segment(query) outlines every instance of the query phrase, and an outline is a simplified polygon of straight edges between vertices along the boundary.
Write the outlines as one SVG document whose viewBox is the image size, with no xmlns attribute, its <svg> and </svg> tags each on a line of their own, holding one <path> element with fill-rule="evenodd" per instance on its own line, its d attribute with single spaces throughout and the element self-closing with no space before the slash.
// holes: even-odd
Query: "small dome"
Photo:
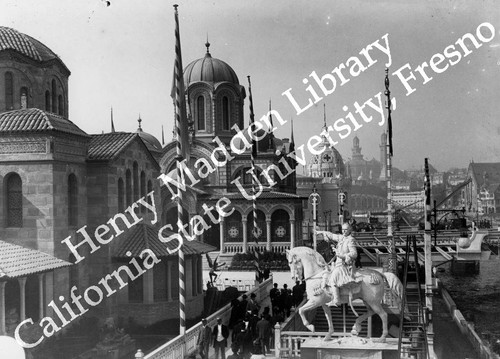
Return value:
<svg viewBox="0 0 500 359">
<path fill-rule="evenodd" d="M 184 71 L 184 82 L 187 87 L 192 83 L 201 81 L 214 83 L 223 82 L 228 82 L 236 84 L 240 84 L 238 78 L 235 72 L 228 64 L 221 60 L 212 57 L 208 50 L 209 44 L 207 47 L 207 52 L 204 57 L 194 61 L 187 65 Z"/>
<path fill-rule="evenodd" d="M 37 40 L 27 35 L 21 33 L 14 29 L 0 26 L 0 51 L 13 50 L 34 60 L 40 62 L 47 61 L 60 58 L 46 46 Z"/>
<path fill-rule="evenodd" d="M 144 132 L 141 126 L 142 118 L 138 118 L 139 126 L 136 132 L 141 138 L 150 151 L 159 152 L 163 149 L 160 143 L 156 137 L 148 133 Z"/>
</svg>

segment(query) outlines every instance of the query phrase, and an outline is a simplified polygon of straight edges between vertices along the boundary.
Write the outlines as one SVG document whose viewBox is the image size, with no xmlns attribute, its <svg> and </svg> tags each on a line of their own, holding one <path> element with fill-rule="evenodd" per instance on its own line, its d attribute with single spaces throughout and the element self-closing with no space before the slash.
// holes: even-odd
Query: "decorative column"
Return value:
<svg viewBox="0 0 500 359">
<path fill-rule="evenodd" d="M 267 251 L 271 251 L 271 219 L 267 218 L 266 219 L 266 230 L 267 238 L 266 249 Z"/>
<path fill-rule="evenodd" d="M 166 267 L 167 285 L 167 301 L 172 301 L 172 282 L 171 284 L 172 276 L 172 264 L 171 262 L 167 260 Z"/>
<path fill-rule="evenodd" d="M 6 282 L 4 281 L 0 281 L 0 335 L 5 335 L 5 288 Z"/>
<path fill-rule="evenodd" d="M 43 286 L 44 281 L 45 273 L 42 273 L 38 274 L 39 297 L 39 320 L 41 320 L 44 316 L 44 284 Z"/>
<path fill-rule="evenodd" d="M 220 220 L 220 254 L 224 253 L 224 241 L 225 225 L 223 217 L 221 217 Z"/>
<path fill-rule="evenodd" d="M 294 248 L 295 244 L 295 220 L 291 219 L 290 222 L 290 249 Z"/>
<path fill-rule="evenodd" d="M 247 253 L 248 244 L 247 227 L 247 219 L 245 218 L 242 219 L 243 237 L 243 246 L 242 251 L 243 253 Z"/>
<path fill-rule="evenodd" d="M 18 279 L 20 290 L 20 321 L 22 321 L 26 319 L 25 312 L 25 291 L 26 277 L 20 277 Z"/>
</svg>

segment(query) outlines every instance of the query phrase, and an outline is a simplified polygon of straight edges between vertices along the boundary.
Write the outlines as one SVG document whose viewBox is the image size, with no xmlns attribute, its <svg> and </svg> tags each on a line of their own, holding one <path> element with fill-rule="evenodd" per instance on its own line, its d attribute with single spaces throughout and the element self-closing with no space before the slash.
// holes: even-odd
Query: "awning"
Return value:
<svg viewBox="0 0 500 359">
<path fill-rule="evenodd" d="M 113 252 L 112 257 L 117 258 L 131 258 L 125 254 L 129 251 L 133 257 L 138 257 L 144 249 L 150 249 L 158 257 L 175 256 L 178 252 L 169 253 L 168 250 L 174 251 L 178 245 L 177 238 L 167 243 L 162 243 L 158 237 L 158 228 L 142 223 L 136 225 L 120 235 L 119 239 L 120 243 Z M 217 249 L 209 244 L 194 240 L 184 242 L 183 250 L 185 255 L 195 255 L 210 252 Z M 161 234 L 166 237 L 175 233 L 165 230 Z"/>
<path fill-rule="evenodd" d="M 56 258 L 48 254 L 32 249 L 27 248 L 14 244 L 0 240 L 0 278 L 14 278 L 21 277 L 33 274 L 45 272 L 72 265 L 72 263 Z"/>
</svg>

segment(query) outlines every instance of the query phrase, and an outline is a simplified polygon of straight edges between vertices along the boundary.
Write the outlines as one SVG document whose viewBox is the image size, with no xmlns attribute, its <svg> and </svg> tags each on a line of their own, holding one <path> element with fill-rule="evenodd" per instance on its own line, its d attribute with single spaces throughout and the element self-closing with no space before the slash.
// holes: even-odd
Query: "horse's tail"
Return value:
<svg viewBox="0 0 500 359">
<path fill-rule="evenodd" d="M 399 279 L 394 273 L 390 272 L 384 272 L 383 274 L 386 281 L 388 285 L 391 290 L 396 296 L 398 300 L 398 306 L 401 306 L 403 299 L 404 294 L 405 296 L 403 285 Z M 404 315 L 405 319 L 410 320 L 411 318 L 408 307 L 406 302 L 404 310 Z M 402 307 L 401 310 L 403 310 Z"/>
</svg>

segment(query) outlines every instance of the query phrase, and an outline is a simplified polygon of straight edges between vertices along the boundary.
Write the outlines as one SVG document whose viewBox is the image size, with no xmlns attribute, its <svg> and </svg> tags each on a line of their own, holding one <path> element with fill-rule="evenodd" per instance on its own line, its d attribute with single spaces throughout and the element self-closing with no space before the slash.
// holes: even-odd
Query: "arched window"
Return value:
<svg viewBox="0 0 500 359">
<path fill-rule="evenodd" d="M 124 182 L 122 178 L 119 178 L 118 183 L 118 212 L 122 213 L 123 212 L 125 208 L 124 204 L 125 200 L 124 195 Z"/>
<path fill-rule="evenodd" d="M 202 95 L 197 98 L 197 124 L 198 130 L 204 130 L 206 129 L 205 124 L 205 99 Z"/>
<path fill-rule="evenodd" d="M 132 180 L 131 171 L 128 169 L 127 168 L 126 175 L 126 204 L 127 206 L 131 205 L 132 201 Z"/>
<path fill-rule="evenodd" d="M 140 178 L 140 198 L 142 198 L 146 196 L 146 180 L 144 171 L 141 171 Z M 143 213 L 147 212 L 146 211 L 146 209 L 143 205 L 141 211 Z"/>
<path fill-rule="evenodd" d="M 52 111 L 53 113 L 57 113 L 57 99 L 56 86 L 56 82 L 53 78 L 52 83 L 52 102 L 51 100 L 52 106 Z"/>
<path fill-rule="evenodd" d="M 6 110 L 11 110 L 14 108 L 13 93 L 14 95 L 13 82 L 13 76 L 11 72 L 6 72 L 4 76 L 5 78 L 5 96 Z"/>
<path fill-rule="evenodd" d="M 153 190 L 152 181 L 150 180 L 148 180 L 147 185 L 147 193 L 151 193 Z M 152 204 L 149 195 L 147 198 L 147 202 L 148 204 Z"/>
<path fill-rule="evenodd" d="M 225 130 L 230 130 L 230 106 L 228 97 L 224 96 L 222 100 L 222 129 Z"/>
<path fill-rule="evenodd" d="M 77 179 L 74 174 L 70 174 L 68 178 L 68 226 L 78 226 L 78 194 Z"/>
<path fill-rule="evenodd" d="M 49 91 L 47 90 L 45 93 L 45 109 L 46 111 L 50 111 L 51 109 L 51 96 Z"/>
<path fill-rule="evenodd" d="M 133 201 L 137 200 L 139 197 L 139 178 L 138 163 L 134 161 L 133 166 Z"/>
<path fill-rule="evenodd" d="M 22 181 L 19 175 L 14 173 L 7 177 L 6 182 L 6 209 L 7 227 L 22 227 L 23 223 L 23 206 L 22 202 L 23 198 L 22 193 Z"/>
<path fill-rule="evenodd" d="M 58 114 L 62 116 L 64 116 L 64 106 L 63 99 L 62 95 L 59 95 L 58 98 Z"/>
<path fill-rule="evenodd" d="M 20 108 L 23 109 L 27 109 L 28 107 L 28 88 L 26 87 L 22 87 L 20 91 Z"/>
<path fill-rule="evenodd" d="M 143 171 L 141 171 L 140 178 L 140 196 L 141 198 L 146 196 L 146 181 L 145 172 Z"/>
</svg>

